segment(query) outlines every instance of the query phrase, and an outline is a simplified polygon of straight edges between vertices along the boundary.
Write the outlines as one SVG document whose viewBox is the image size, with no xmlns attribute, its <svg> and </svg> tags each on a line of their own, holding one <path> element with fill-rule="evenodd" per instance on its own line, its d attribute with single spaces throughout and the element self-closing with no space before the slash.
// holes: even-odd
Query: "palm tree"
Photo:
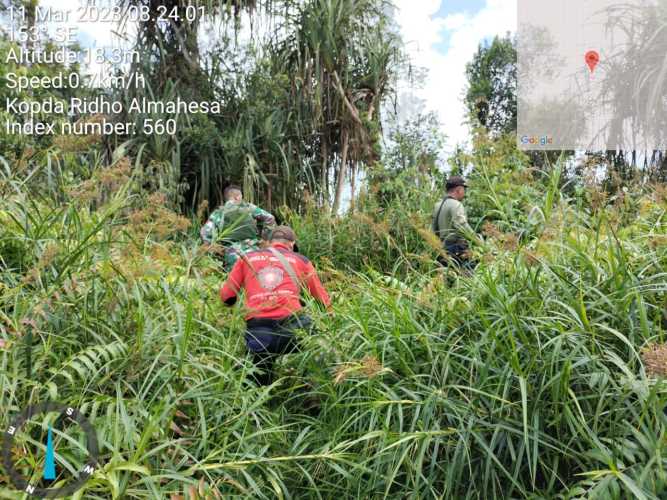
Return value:
<svg viewBox="0 0 667 500">
<path fill-rule="evenodd" d="M 156 21 L 159 5 L 180 11 L 191 3 L 186 0 L 123 0 L 126 6 L 147 6 L 152 14 L 140 27 L 137 44 L 143 53 L 142 62 L 132 69 L 147 75 L 153 96 L 177 94 L 186 99 L 215 99 L 225 103 L 224 116 L 201 117 L 197 136 L 210 138 L 205 147 L 189 147 L 189 137 L 180 136 L 182 143 L 172 145 L 186 155 L 178 163 L 181 174 L 195 189 L 199 201 L 211 199 L 211 185 L 244 180 L 252 194 L 259 193 L 269 205 L 287 203 L 298 205 L 304 191 L 315 193 L 328 206 L 330 183 L 335 186 L 331 210 L 338 212 L 349 169 L 376 161 L 379 156 L 380 120 L 378 110 L 391 78 L 392 64 L 398 51 L 398 41 L 387 29 L 387 3 L 383 0 L 235 0 L 195 2 L 205 6 L 207 15 L 237 21 L 243 13 L 256 17 L 255 10 L 261 10 L 263 18 L 269 18 L 268 29 L 255 55 L 232 68 L 233 76 L 229 78 L 229 67 L 225 59 L 236 47 L 220 44 L 210 60 L 202 61 L 198 43 L 200 20 L 189 21 L 182 16 L 180 20 Z"/>
<path fill-rule="evenodd" d="M 378 0 L 313 0 L 300 8 L 291 19 L 294 34 L 284 42 L 283 55 L 292 78 L 292 95 L 295 107 L 305 111 L 310 118 L 302 129 L 304 135 L 317 138 L 320 160 L 319 177 L 322 188 L 328 187 L 330 168 L 333 164 L 335 176 L 335 191 L 331 209 L 334 214 L 339 210 L 346 176 L 350 166 L 361 162 L 370 163 L 378 159 L 379 123 L 378 109 L 391 77 L 391 64 L 399 52 L 397 40 L 387 29 L 386 2 Z"/>
<path fill-rule="evenodd" d="M 602 86 L 601 101 L 612 106 L 614 113 L 605 130 L 610 144 L 634 144 L 637 149 L 664 147 L 667 142 L 667 63 L 665 56 L 667 49 L 667 0 L 660 0 L 656 5 L 640 7 L 628 5 L 611 6 L 607 11 L 608 29 L 623 32 L 628 41 L 609 57 L 606 78 Z M 606 154 L 610 167 L 623 177 L 634 175 L 637 164 L 638 151 L 610 151 Z M 657 150 L 638 154 L 644 157 L 644 166 L 662 165 L 662 156 Z"/>
</svg>

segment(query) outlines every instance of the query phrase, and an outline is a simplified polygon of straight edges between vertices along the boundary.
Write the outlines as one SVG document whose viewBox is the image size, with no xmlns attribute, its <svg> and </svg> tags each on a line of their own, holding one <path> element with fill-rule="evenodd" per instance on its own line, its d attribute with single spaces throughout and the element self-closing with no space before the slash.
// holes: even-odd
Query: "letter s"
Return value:
<svg viewBox="0 0 667 500">
<path fill-rule="evenodd" d="M 17 87 L 17 75 L 14 73 L 9 73 L 6 75 L 7 81 L 7 88 L 12 89 L 18 88 Z"/>
</svg>

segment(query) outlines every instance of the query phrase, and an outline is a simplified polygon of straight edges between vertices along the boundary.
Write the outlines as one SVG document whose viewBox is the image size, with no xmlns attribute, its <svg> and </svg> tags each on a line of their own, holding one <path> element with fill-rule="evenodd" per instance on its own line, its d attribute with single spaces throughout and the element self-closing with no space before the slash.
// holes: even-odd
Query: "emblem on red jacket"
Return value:
<svg viewBox="0 0 667 500">
<path fill-rule="evenodd" d="M 284 278 L 284 274 L 282 269 L 277 267 L 270 266 L 262 269 L 258 272 L 257 276 L 260 286 L 264 289 L 272 291 L 282 283 Z"/>
</svg>

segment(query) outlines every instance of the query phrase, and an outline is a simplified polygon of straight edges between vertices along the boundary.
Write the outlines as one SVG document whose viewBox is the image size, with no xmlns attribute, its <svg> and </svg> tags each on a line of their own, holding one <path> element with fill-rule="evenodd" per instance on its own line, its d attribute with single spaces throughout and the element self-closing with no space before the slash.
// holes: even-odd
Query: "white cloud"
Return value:
<svg viewBox="0 0 667 500">
<path fill-rule="evenodd" d="M 100 20 L 92 19 L 91 12 L 83 10 L 88 3 L 86 0 L 41 0 L 38 7 L 44 11 L 49 8 L 53 11 L 69 11 L 68 22 L 52 22 L 47 24 L 52 35 L 56 28 L 76 28 L 80 42 L 84 47 L 99 48 L 117 48 L 127 51 L 131 45 L 136 31 L 135 23 L 127 23 L 122 27 L 116 22 L 111 21 L 111 17 L 102 10 L 114 5 L 114 2 L 98 2 L 100 15 L 109 20 Z M 108 65 L 93 62 L 86 68 L 88 73 L 104 75 L 109 73 L 111 69 Z M 116 35 L 122 31 L 127 31 L 127 41 Z"/>
<path fill-rule="evenodd" d="M 401 89 L 401 94 L 412 93 L 424 101 L 425 109 L 437 111 L 448 139 L 448 148 L 452 148 L 458 143 L 465 142 L 468 137 L 468 128 L 464 125 L 465 113 L 462 98 L 465 86 L 465 66 L 472 58 L 479 44 L 483 39 L 516 31 L 517 13 L 517 0 L 487 0 L 485 7 L 474 14 L 455 13 L 442 17 L 433 17 L 440 8 L 441 0 L 394 0 L 397 7 L 397 20 L 409 55 L 414 64 L 429 69 L 422 89 L 408 88 L 407 83 Z M 413 99 L 401 112 L 410 114 L 415 108 Z M 436 49 L 437 44 L 447 41 L 445 52 Z"/>
<path fill-rule="evenodd" d="M 46 10 L 48 7 L 54 11 L 69 11 L 69 21 L 64 23 L 57 23 L 56 26 L 67 26 L 76 27 L 78 31 L 96 42 L 100 46 L 110 46 L 115 38 L 112 34 L 112 30 L 117 29 L 117 24 L 112 22 L 107 22 L 99 20 L 92 20 L 89 15 L 84 17 L 85 10 L 79 10 L 84 8 L 88 2 L 81 0 L 41 0 L 39 4 L 40 8 Z M 104 5 L 100 10 L 107 7 Z M 83 21 L 79 20 L 83 17 Z"/>
</svg>

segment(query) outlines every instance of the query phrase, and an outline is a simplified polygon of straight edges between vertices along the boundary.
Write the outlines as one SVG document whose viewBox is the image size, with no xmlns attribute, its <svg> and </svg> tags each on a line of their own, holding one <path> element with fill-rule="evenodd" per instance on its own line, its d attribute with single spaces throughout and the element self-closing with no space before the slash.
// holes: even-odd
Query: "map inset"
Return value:
<svg viewBox="0 0 667 500">
<path fill-rule="evenodd" d="M 518 147 L 528 150 L 628 150 L 649 151 L 667 149 L 667 0 L 519 0 L 518 59 Z"/>
</svg>

